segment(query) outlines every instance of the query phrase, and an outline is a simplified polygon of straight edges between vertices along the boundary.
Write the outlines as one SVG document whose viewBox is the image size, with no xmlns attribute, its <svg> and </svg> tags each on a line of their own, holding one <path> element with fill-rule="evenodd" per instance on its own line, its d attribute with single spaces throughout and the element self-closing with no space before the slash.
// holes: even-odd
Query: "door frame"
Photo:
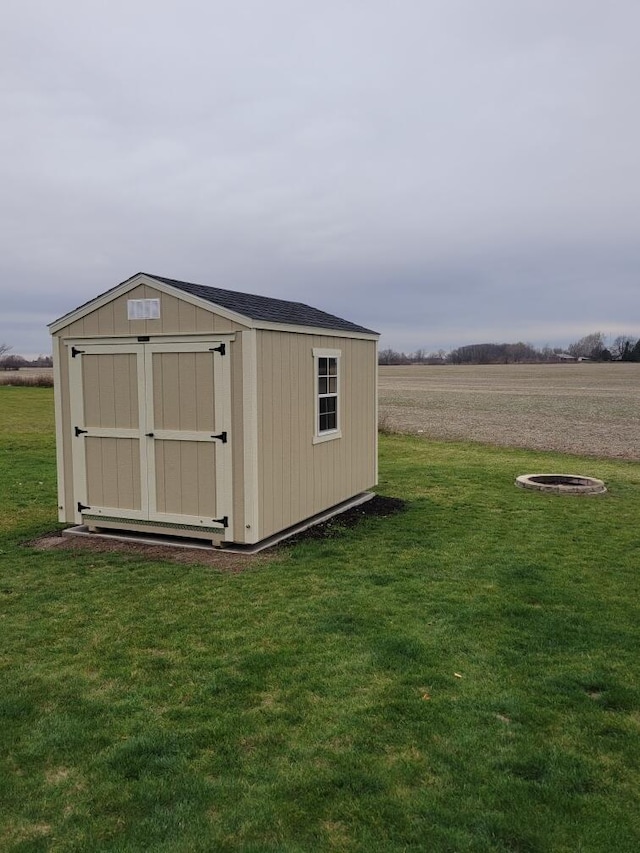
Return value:
<svg viewBox="0 0 640 853">
<path fill-rule="evenodd" d="M 90 428 L 89 437 L 135 438 L 139 440 L 141 493 L 141 505 L 139 510 L 108 507 L 90 508 L 91 512 L 125 521 L 195 527 L 223 531 L 226 541 L 233 540 L 233 497 L 231 399 L 231 376 L 229 346 L 235 335 L 223 335 L 183 339 L 173 337 L 166 341 L 140 342 L 136 339 L 129 342 L 121 338 L 112 342 L 89 339 L 66 340 L 68 351 L 72 462 L 73 470 L 74 518 L 77 523 L 83 523 L 82 508 L 88 502 L 88 491 L 84 434 L 76 436 L 75 428 L 85 429 L 84 397 L 82 355 L 128 353 L 137 356 L 138 404 L 138 429 Z M 216 440 L 208 433 L 166 430 L 156 431 L 153 425 L 153 354 L 159 352 L 202 352 L 213 351 L 216 432 L 226 432 L 226 442 L 216 441 L 216 509 L 221 517 L 226 517 L 226 526 L 221 520 L 158 512 L 156 506 L 155 453 L 153 443 L 156 438 L 207 441 Z M 226 349 L 224 355 L 214 352 L 222 343 Z"/>
</svg>

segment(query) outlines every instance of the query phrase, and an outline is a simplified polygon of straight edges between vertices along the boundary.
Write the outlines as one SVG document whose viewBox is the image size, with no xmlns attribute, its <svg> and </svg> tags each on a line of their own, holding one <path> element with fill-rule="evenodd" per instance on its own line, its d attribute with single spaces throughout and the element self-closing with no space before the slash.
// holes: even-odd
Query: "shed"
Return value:
<svg viewBox="0 0 640 853">
<path fill-rule="evenodd" d="M 377 333 L 304 304 L 179 281 L 140 272 L 50 324 L 54 364 L 59 520 L 87 526 L 90 530 L 113 529 L 211 540 L 215 544 L 254 544 L 341 505 L 377 484 Z"/>
</svg>

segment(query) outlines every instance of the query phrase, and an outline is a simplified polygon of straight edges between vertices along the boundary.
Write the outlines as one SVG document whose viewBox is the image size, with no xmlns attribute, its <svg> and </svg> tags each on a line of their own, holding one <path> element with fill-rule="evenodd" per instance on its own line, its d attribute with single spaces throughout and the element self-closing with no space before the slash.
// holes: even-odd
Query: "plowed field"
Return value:
<svg viewBox="0 0 640 853">
<path fill-rule="evenodd" d="M 404 433 L 420 433 L 433 438 L 452 440 L 470 440 L 500 445 L 640 461 L 640 364 L 610 364 L 572 363 L 543 365 L 413 366 L 381 366 L 379 372 L 379 407 L 381 428 Z"/>
</svg>

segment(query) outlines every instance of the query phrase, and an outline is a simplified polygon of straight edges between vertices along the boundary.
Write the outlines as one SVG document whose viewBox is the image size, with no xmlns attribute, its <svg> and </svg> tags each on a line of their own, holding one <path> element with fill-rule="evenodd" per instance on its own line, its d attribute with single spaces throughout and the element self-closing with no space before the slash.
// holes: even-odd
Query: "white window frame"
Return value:
<svg viewBox="0 0 640 853">
<path fill-rule="evenodd" d="M 341 363 L 342 351 L 337 349 L 313 348 L 312 352 L 313 356 L 314 407 L 314 429 L 313 444 L 316 444 L 340 438 L 342 437 L 341 426 L 342 395 L 341 386 Z M 321 358 L 329 358 L 336 359 L 337 367 L 337 394 L 320 395 L 318 387 L 319 369 L 319 362 Z M 336 428 L 330 430 L 320 431 L 319 426 L 319 402 L 320 398 L 327 396 L 336 396 Z"/>
</svg>

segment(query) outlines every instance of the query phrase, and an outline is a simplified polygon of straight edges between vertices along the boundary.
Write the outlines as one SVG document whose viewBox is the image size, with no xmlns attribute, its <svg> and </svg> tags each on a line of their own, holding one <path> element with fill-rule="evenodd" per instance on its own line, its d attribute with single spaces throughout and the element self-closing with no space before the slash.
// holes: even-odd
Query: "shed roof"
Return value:
<svg viewBox="0 0 640 853">
<path fill-rule="evenodd" d="M 154 279 L 255 320 L 260 320 L 272 322 L 374 334 L 376 332 L 303 303 L 218 288 L 171 279 L 151 274 L 144 274 Z"/>
<path fill-rule="evenodd" d="M 142 272 L 137 274 L 75 309 L 64 317 L 50 324 L 50 328 L 58 326 L 62 321 L 70 319 L 78 312 L 85 313 L 88 307 L 98 300 L 106 297 L 141 276 L 148 280 L 155 281 L 232 312 L 253 321 L 286 325 L 307 327 L 358 334 L 378 335 L 379 333 L 303 303 L 197 284 Z"/>
</svg>

